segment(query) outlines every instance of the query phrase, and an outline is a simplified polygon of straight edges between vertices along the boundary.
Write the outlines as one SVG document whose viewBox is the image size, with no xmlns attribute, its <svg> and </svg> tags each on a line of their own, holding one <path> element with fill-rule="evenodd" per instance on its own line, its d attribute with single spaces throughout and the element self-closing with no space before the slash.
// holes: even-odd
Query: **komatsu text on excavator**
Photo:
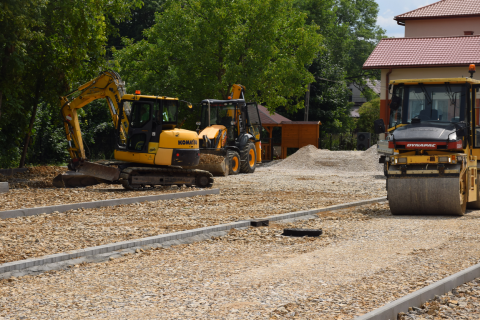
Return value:
<svg viewBox="0 0 480 320">
<path fill-rule="evenodd" d="M 389 127 L 386 131 L 383 120 L 375 120 L 375 131 L 382 134 L 387 131 L 386 138 L 378 143 L 378 150 L 382 155 L 379 161 L 384 163 L 384 172 L 387 179 L 387 194 L 392 214 L 442 214 L 463 215 L 467 207 L 480 208 L 477 161 L 480 154 L 480 81 L 469 78 L 425 79 L 395 80 L 390 82 L 390 91 L 391 95 Z M 470 65 L 471 77 L 476 66 Z"/>
<path fill-rule="evenodd" d="M 104 71 L 98 77 L 83 85 L 68 95 L 61 98 L 61 114 L 64 124 L 71 160 L 68 167 L 71 171 L 56 177 L 53 184 L 57 187 L 81 187 L 104 182 L 109 183 L 121 183 L 127 190 L 140 190 L 150 188 L 156 185 L 195 185 L 202 188 L 212 186 L 213 180 L 211 173 L 202 170 L 181 168 L 185 166 L 196 166 L 199 162 L 199 140 L 196 132 L 176 128 L 179 104 L 179 99 L 162 96 L 141 95 L 139 91 L 134 94 L 125 94 L 125 83 L 115 71 Z M 115 129 L 115 160 L 92 162 L 87 161 L 78 118 L 77 110 L 100 98 L 106 99 Z"/>
</svg>

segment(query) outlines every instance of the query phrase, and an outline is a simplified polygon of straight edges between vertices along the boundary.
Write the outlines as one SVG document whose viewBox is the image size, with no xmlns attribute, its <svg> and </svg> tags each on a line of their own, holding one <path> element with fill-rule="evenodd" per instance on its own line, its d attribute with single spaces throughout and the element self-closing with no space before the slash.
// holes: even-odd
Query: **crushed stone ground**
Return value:
<svg viewBox="0 0 480 320">
<path fill-rule="evenodd" d="M 374 204 L 333 212 L 322 212 L 317 219 L 283 223 L 274 223 L 269 227 L 232 230 L 229 235 L 187 245 L 182 245 L 131 254 L 103 263 L 80 265 L 64 271 L 53 271 L 40 275 L 0 280 L 0 315 L 6 319 L 30 318 L 45 319 L 242 319 L 352 319 L 472 265 L 480 259 L 480 243 L 478 234 L 480 211 L 469 212 L 466 217 L 398 217 L 390 215 L 387 204 Z M 320 238 L 291 238 L 280 235 L 286 227 L 321 229 L 325 232 Z M 453 315 L 449 319 L 464 319 Z"/>
</svg>

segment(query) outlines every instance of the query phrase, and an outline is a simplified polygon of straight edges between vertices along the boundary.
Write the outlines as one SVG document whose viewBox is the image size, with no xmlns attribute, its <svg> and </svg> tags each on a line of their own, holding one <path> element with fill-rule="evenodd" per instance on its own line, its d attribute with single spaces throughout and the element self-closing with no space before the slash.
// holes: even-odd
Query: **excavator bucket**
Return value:
<svg viewBox="0 0 480 320">
<path fill-rule="evenodd" d="M 96 163 L 86 161 L 82 161 L 77 167 L 77 172 L 72 171 L 56 176 L 53 181 L 53 185 L 58 188 L 79 188 L 94 185 L 105 182 L 112 182 L 119 179 L 120 171 L 118 168 L 108 166 Z"/>
<path fill-rule="evenodd" d="M 200 161 L 199 165 L 192 167 L 182 167 L 188 169 L 196 169 L 203 170 L 207 171 L 211 173 L 215 176 L 227 176 L 229 171 L 228 162 L 227 164 L 226 154 L 224 150 L 208 150 L 200 149 Z"/>
</svg>

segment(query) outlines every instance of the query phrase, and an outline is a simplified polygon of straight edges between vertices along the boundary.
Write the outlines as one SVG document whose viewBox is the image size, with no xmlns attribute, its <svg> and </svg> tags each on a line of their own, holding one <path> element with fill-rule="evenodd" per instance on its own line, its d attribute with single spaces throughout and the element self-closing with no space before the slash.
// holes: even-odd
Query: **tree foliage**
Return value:
<svg viewBox="0 0 480 320">
<path fill-rule="evenodd" d="M 116 52 L 115 56 L 122 73 L 129 85 L 153 94 L 176 96 L 196 102 L 206 98 L 226 99 L 232 84 L 240 83 L 247 87 L 248 98 L 265 104 L 272 110 L 279 106 L 286 106 L 293 110 L 302 106 L 306 85 L 314 79 L 305 67 L 311 63 L 317 52 L 321 50 L 321 36 L 316 32 L 317 26 L 305 24 L 306 15 L 294 7 L 291 0 L 200 0 L 178 1 L 168 0 L 165 5 L 165 11 L 157 15 L 156 24 L 144 33 L 147 39 L 136 43 L 131 39 L 125 40 L 125 49 Z"/>
<path fill-rule="evenodd" d="M 0 30 L 0 69 L 5 76 L 0 79 L 0 92 L 5 103 L 2 104 L 3 115 L 0 119 L 1 142 L 5 144 L 5 149 L 10 150 L 8 158 L 12 164 L 20 162 L 20 167 L 24 165 L 31 138 L 35 131 L 36 114 L 41 103 L 43 112 L 48 109 L 52 115 L 59 115 L 58 97 L 69 91 L 71 84 L 78 83 L 95 75 L 101 67 L 106 65 L 104 58 L 107 38 L 112 28 L 111 21 L 119 22 L 129 17 L 129 8 L 140 5 L 141 0 L 73 0 L 69 1 L 55 0 L 44 1 L 38 0 L 3 2 L 3 8 L 8 8 L 7 17 L 0 13 L 1 23 L 8 27 Z M 21 159 L 9 156 L 18 151 L 22 147 Z M 8 34 L 13 27 L 19 29 L 13 36 Z M 35 22 L 30 21 L 33 17 Z M 9 161 L 0 160 L 4 163 Z"/>
<path fill-rule="evenodd" d="M 359 114 L 360 116 L 358 122 L 358 129 L 364 132 L 369 132 L 374 134 L 374 121 L 380 118 L 380 97 L 370 101 L 363 104 L 359 109 Z"/>
<path fill-rule="evenodd" d="M 113 62 L 131 89 L 140 89 L 149 94 L 176 96 L 195 103 L 206 98 L 226 99 L 232 83 L 241 83 L 247 87 L 247 99 L 254 100 L 295 120 L 303 120 L 303 101 L 307 86 L 311 83 L 309 120 L 319 120 L 323 122 L 322 130 L 333 133 L 347 131 L 353 126 L 349 111 L 347 83 L 352 82 L 363 87 L 365 78 L 379 76 L 375 71 L 364 72 L 361 67 L 383 32 L 375 24 L 378 7 L 372 0 L 89 0 L 1 0 L 0 5 L 0 149 L 0 168 L 32 162 L 38 163 L 59 162 L 66 155 L 62 121 L 59 116 L 58 97 L 96 76 L 101 69 L 111 68 Z M 91 158 L 111 157 L 111 121 L 105 102 L 96 101 L 80 112 L 87 152 Z"/>
<path fill-rule="evenodd" d="M 353 82 L 360 88 L 365 88 L 364 95 L 369 96 L 371 92 L 366 89 L 365 81 L 367 78 L 374 79 L 380 76 L 377 70 L 365 72 L 362 68 L 363 64 L 375 47 L 378 41 L 385 32 L 376 25 L 376 17 L 378 13 L 378 4 L 373 0 L 360 0 L 356 1 L 344 0 L 297 0 L 296 5 L 308 14 L 308 22 L 320 26 L 319 32 L 323 35 L 323 42 L 326 52 L 320 52 L 309 68 L 315 78 L 310 95 L 309 120 L 322 120 L 322 131 L 331 133 L 344 132 L 352 128 L 353 124 L 350 118 L 350 107 L 346 85 Z M 303 111 L 299 113 L 285 116 L 303 120 Z"/>
</svg>

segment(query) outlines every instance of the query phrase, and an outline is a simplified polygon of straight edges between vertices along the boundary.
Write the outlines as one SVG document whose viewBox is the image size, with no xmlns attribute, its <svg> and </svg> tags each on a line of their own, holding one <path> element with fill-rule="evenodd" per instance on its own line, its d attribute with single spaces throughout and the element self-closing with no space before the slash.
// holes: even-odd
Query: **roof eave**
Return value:
<svg viewBox="0 0 480 320">
<path fill-rule="evenodd" d="M 363 66 L 362 69 L 388 69 L 393 68 L 391 69 L 408 68 L 426 68 L 447 67 L 463 67 L 468 66 L 472 63 L 462 63 L 458 64 L 440 64 L 420 65 L 389 65 L 369 66 Z"/>
<path fill-rule="evenodd" d="M 441 19 L 458 18 L 475 17 L 479 17 L 480 15 L 480 14 L 469 14 L 467 15 L 453 15 L 433 16 L 427 16 L 407 17 L 395 16 L 394 18 L 397 22 L 404 22 L 407 20 L 422 20 Z"/>
</svg>

